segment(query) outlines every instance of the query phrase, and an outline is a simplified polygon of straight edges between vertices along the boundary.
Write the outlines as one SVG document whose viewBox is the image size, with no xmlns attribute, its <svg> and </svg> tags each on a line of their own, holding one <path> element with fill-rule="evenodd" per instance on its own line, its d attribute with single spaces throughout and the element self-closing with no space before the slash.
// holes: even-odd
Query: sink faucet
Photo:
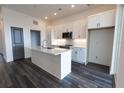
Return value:
<svg viewBox="0 0 124 93">
<path fill-rule="evenodd" d="M 46 40 L 41 41 L 43 42 L 42 47 L 47 47 L 47 40 Z"/>
</svg>

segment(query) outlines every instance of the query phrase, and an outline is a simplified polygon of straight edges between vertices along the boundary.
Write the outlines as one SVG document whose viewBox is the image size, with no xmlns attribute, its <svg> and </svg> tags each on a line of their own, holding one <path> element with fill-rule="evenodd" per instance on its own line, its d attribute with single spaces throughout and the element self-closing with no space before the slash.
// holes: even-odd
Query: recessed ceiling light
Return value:
<svg viewBox="0 0 124 93">
<path fill-rule="evenodd" d="M 57 13 L 54 13 L 54 15 L 57 15 Z"/>
<path fill-rule="evenodd" d="M 47 15 L 45 18 L 46 19 L 48 19 Z"/>
<path fill-rule="evenodd" d="M 75 5 L 71 5 L 72 8 L 76 6 Z"/>
</svg>

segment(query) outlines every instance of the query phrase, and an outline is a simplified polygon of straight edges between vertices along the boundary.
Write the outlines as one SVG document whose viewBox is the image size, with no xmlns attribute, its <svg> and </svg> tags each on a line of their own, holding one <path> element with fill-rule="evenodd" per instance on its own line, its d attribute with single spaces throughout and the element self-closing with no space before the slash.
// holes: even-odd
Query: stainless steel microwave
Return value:
<svg viewBox="0 0 124 93">
<path fill-rule="evenodd" d="M 71 32 L 63 32 L 62 34 L 62 38 L 65 39 L 72 39 L 72 37 L 73 33 Z"/>
</svg>

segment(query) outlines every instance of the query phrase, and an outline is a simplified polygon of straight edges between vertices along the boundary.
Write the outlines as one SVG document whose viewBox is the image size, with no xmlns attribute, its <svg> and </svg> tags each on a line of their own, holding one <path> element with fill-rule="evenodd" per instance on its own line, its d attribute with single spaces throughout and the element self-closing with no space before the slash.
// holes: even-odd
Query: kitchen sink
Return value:
<svg viewBox="0 0 124 93">
<path fill-rule="evenodd" d="M 45 47 L 45 49 L 55 49 L 52 47 Z"/>
<path fill-rule="evenodd" d="M 54 49 L 51 47 L 47 47 L 47 49 Z"/>
</svg>

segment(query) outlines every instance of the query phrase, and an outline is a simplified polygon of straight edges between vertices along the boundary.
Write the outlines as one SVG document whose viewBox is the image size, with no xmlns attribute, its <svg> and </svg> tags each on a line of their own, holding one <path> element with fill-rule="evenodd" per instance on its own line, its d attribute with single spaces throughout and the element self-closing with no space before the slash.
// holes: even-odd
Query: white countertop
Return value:
<svg viewBox="0 0 124 93">
<path fill-rule="evenodd" d="M 56 55 L 58 55 L 68 51 L 71 51 L 71 49 L 58 48 L 49 49 L 41 47 L 34 47 L 36 48 L 32 48 L 32 50 L 40 51 L 46 53 Z"/>
<path fill-rule="evenodd" d="M 73 45 L 70 47 L 82 48 L 88 48 L 86 46 L 80 45 Z M 66 46 L 64 45 L 51 45 L 55 47 L 62 46 Z"/>
<path fill-rule="evenodd" d="M 86 48 L 86 46 L 74 46 L 72 47 L 82 48 Z"/>
</svg>

